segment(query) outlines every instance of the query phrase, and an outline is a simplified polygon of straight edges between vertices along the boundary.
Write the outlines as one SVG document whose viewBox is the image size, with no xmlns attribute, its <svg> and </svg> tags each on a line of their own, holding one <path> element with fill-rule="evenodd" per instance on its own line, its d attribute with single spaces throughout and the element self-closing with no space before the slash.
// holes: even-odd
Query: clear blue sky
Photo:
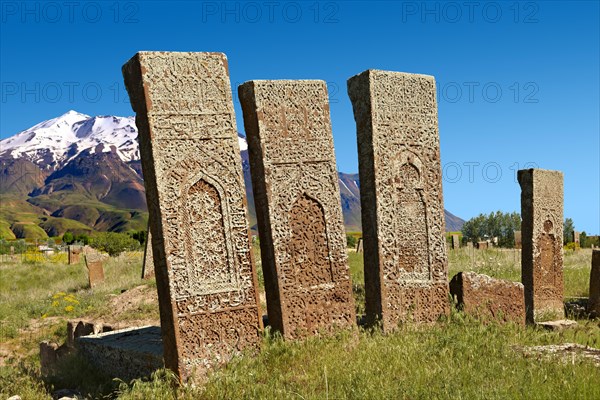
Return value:
<svg viewBox="0 0 600 400">
<path fill-rule="evenodd" d="M 495 210 L 520 211 L 520 190 L 515 178 L 515 170 L 533 165 L 565 172 L 565 216 L 574 218 L 576 229 L 600 234 L 599 52 L 600 46 L 600 14 L 598 1 L 580 2 L 423 2 L 419 1 L 377 2 L 342 1 L 200 2 L 118 1 L 39 2 L 1 1 L 1 92 L 0 138 L 8 137 L 39 122 L 62 114 L 71 109 L 92 115 L 132 115 L 119 67 L 139 50 L 216 51 L 227 53 L 233 86 L 250 79 L 321 79 L 329 82 L 333 131 L 339 170 L 354 173 L 358 168 L 354 119 L 346 90 L 346 78 L 370 68 L 435 75 L 437 82 L 445 208 L 465 219 Z M 234 86 L 238 126 L 243 133 L 243 122 Z"/>
</svg>

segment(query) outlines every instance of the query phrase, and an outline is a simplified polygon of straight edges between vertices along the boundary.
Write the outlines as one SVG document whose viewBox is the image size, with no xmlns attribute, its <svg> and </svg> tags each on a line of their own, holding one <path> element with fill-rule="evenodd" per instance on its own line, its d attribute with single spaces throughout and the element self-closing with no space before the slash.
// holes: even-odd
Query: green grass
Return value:
<svg viewBox="0 0 600 400">
<path fill-rule="evenodd" d="M 518 347 L 572 342 L 600 348 L 600 326 L 598 322 L 581 320 L 576 328 L 557 332 L 513 325 L 483 324 L 454 310 L 448 318 L 432 326 L 403 325 L 395 334 L 383 335 L 377 330 L 343 331 L 332 337 L 314 338 L 297 342 L 287 342 L 266 330 L 261 353 L 239 357 L 226 366 L 211 373 L 205 383 L 173 390 L 173 375 L 159 370 L 151 381 L 109 382 L 82 360 L 73 360 L 64 368 L 62 379 L 51 381 L 56 385 L 77 386 L 92 397 L 110 394 L 121 399 L 221 399 L 225 398 L 340 399 L 427 399 L 431 398 L 452 399 L 549 399 L 553 398 L 590 399 L 600 398 L 599 367 L 579 358 L 562 361 L 523 355 Z M 84 264 L 76 266 L 46 263 L 37 265 L 9 264 L 0 265 L 0 316 L 17 334 L 5 338 L 17 351 L 24 352 L 24 359 L 0 368 L 0 395 L 20 394 L 24 398 L 49 398 L 47 388 L 40 384 L 36 369 L 37 357 L 35 353 L 38 337 L 30 340 L 23 336 L 34 320 L 53 309 L 52 301 L 61 300 L 60 306 L 54 307 L 56 322 L 49 333 L 56 339 L 64 338 L 64 318 L 79 315 L 94 318 L 110 315 L 108 299 L 122 290 L 140 284 L 141 252 L 110 260 L 106 265 L 106 283 L 93 291 L 88 290 Z M 466 249 L 449 250 L 449 278 L 459 271 L 472 270 L 496 277 L 520 281 L 520 255 L 509 250 L 470 251 Z M 565 297 L 587 296 L 591 255 L 589 250 L 565 253 Z M 362 253 L 349 252 L 349 263 L 359 312 L 364 309 L 364 279 Z M 53 299 L 60 291 L 77 299 L 79 308 L 67 313 L 63 306 L 68 303 L 62 294 Z M 142 306 L 139 311 L 156 317 L 156 309 Z M 259 258 L 258 246 L 254 246 L 257 262 Z"/>
</svg>

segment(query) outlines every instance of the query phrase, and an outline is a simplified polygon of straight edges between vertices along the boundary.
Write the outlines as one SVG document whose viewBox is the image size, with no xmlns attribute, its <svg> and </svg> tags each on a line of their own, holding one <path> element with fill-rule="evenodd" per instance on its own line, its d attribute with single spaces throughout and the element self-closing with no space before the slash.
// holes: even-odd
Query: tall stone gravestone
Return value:
<svg viewBox="0 0 600 400">
<path fill-rule="evenodd" d="M 577 231 L 573 231 L 573 242 L 579 244 L 580 244 L 580 232 Z"/>
<path fill-rule="evenodd" d="M 522 282 L 524 286 L 527 321 L 531 323 L 545 319 L 559 319 L 564 318 L 563 292 L 563 251 L 562 247 L 563 233 L 563 174 L 558 171 L 551 171 L 538 169 L 518 170 L 518 179 L 521 189 L 522 243 Z"/>
<path fill-rule="evenodd" d="M 152 247 L 151 240 L 152 242 L 152 236 L 149 228 L 146 237 L 145 250 L 143 260 L 142 279 L 149 279 L 155 275 L 154 262 Z"/>
<path fill-rule="evenodd" d="M 588 300 L 588 311 L 592 316 L 596 317 L 600 317 L 600 250 L 592 250 L 592 263 L 590 277 L 589 302 Z"/>
<path fill-rule="evenodd" d="M 445 226 L 443 203 L 435 82 L 432 76 L 372 70 L 368 70 L 348 80 L 348 91 L 352 104 L 357 127 L 364 249 L 367 323 L 372 323 L 380 318 L 385 331 L 392 330 L 402 321 L 432 322 L 449 312 Z"/>
<path fill-rule="evenodd" d="M 346 243 L 332 136 L 326 83 L 322 81 L 285 81 L 249 81 L 239 87 L 239 95 L 244 115 L 259 232 L 269 319 L 270 324 L 286 338 L 298 338 L 337 328 L 355 326 L 355 310 L 346 252 Z"/>
<path fill-rule="evenodd" d="M 258 299 L 256 277 L 249 240 L 247 209 L 234 111 L 226 56 L 221 53 L 192 53 L 140 52 L 123 66 L 123 73 L 136 118 L 152 235 L 152 246 L 158 292 L 165 366 L 175 371 L 183 381 L 192 375 L 200 377 L 213 365 L 226 361 L 246 348 L 259 347 L 262 322 Z"/>
</svg>

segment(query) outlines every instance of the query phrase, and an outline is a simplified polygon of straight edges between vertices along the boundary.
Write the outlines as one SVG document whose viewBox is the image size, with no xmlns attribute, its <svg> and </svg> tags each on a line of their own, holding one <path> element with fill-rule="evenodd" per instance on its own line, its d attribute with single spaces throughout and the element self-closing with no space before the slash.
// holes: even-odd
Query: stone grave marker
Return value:
<svg viewBox="0 0 600 400">
<path fill-rule="evenodd" d="M 477 249 L 487 249 L 488 247 L 488 242 L 486 241 L 479 241 L 481 242 L 477 242 Z"/>
<path fill-rule="evenodd" d="M 459 235 L 455 234 L 452 234 L 452 248 L 455 249 L 459 249 L 460 247 L 460 242 Z"/>
<path fill-rule="evenodd" d="M 580 244 L 580 232 L 577 231 L 573 231 L 573 242 L 579 244 Z"/>
<path fill-rule="evenodd" d="M 155 276 L 153 253 L 152 250 L 152 243 L 151 245 L 152 236 L 150 231 L 148 228 L 146 239 L 143 261 L 142 275 L 142 279 L 149 279 Z"/>
<path fill-rule="evenodd" d="M 561 172 L 538 169 L 518 170 L 518 179 L 521 189 L 522 243 L 522 280 L 525 290 L 525 300 L 527 315 L 527 321 L 531 323 L 543 320 L 564 318 L 563 287 L 563 176 Z"/>
<path fill-rule="evenodd" d="M 363 251 L 363 241 L 362 237 L 357 239 L 356 251 L 358 254 L 358 252 L 362 253 Z"/>
<path fill-rule="evenodd" d="M 272 327 L 282 333 L 285 338 L 300 338 L 345 327 L 354 327 L 356 322 L 352 288 L 347 260 L 345 235 L 331 128 L 327 87 L 324 81 L 282 81 L 249 81 L 239 87 L 239 94 L 244 116 L 260 239 L 269 321 Z"/>
<path fill-rule="evenodd" d="M 158 293 L 165 366 L 174 371 L 182 381 L 193 376 L 202 379 L 209 368 L 225 362 L 245 349 L 257 349 L 261 343 L 262 318 L 258 298 L 256 273 L 250 247 L 247 208 L 227 59 L 223 53 L 140 52 L 123 66 L 124 79 L 136 117 L 152 238 L 152 248 Z"/>
<path fill-rule="evenodd" d="M 84 255 L 86 266 L 88 270 L 88 275 L 90 288 L 93 288 L 104 281 L 104 276 L 103 261 L 101 257 L 94 255 Z"/>
<path fill-rule="evenodd" d="M 503 322 L 513 322 L 520 325 L 525 325 L 525 317 L 524 286 L 519 282 L 514 282 L 506 280 L 492 278 L 486 275 L 479 274 L 472 272 L 460 272 L 453 277 L 450 283 L 450 292 L 457 302 L 457 307 L 463 311 L 484 320 L 489 320 L 493 319 Z"/>
<path fill-rule="evenodd" d="M 590 287 L 589 291 L 588 312 L 596 317 L 600 317 L 600 250 L 592 250 L 592 264 L 590 276 Z"/>
<path fill-rule="evenodd" d="M 466 246 L 468 249 L 472 249 L 473 247 L 473 243 L 470 241 L 469 240 L 466 244 Z"/>
<path fill-rule="evenodd" d="M 514 236 L 515 248 L 517 249 L 521 249 L 522 247 L 522 237 L 520 229 L 519 231 L 515 230 L 514 232 Z"/>
<path fill-rule="evenodd" d="M 380 320 L 384 331 L 394 330 L 402 321 L 433 322 L 449 312 L 446 244 L 435 82 L 432 76 L 373 70 L 368 70 L 348 80 L 348 91 L 352 104 L 357 127 L 364 249 L 366 304 L 366 318 L 368 325 Z"/>
<path fill-rule="evenodd" d="M 82 247 L 78 245 L 69 245 L 68 248 L 68 263 L 69 265 L 78 264 L 80 261 L 81 254 L 83 251 Z"/>
</svg>

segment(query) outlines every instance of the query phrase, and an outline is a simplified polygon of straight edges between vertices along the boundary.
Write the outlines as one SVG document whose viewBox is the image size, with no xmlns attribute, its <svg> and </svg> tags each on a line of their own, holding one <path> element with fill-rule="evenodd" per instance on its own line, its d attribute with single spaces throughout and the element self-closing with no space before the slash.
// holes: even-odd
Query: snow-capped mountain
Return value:
<svg viewBox="0 0 600 400">
<path fill-rule="evenodd" d="M 62 116 L 42 122 L 11 137 L 0 141 L 0 156 L 16 158 L 24 158 L 34 163 L 43 170 L 55 170 L 65 165 L 84 151 L 89 149 L 92 154 L 96 152 L 112 152 L 117 154 L 122 161 L 126 162 L 139 159 L 139 149 L 136 138 L 137 134 L 134 117 L 100 116 L 93 117 L 71 110 Z"/>
</svg>

